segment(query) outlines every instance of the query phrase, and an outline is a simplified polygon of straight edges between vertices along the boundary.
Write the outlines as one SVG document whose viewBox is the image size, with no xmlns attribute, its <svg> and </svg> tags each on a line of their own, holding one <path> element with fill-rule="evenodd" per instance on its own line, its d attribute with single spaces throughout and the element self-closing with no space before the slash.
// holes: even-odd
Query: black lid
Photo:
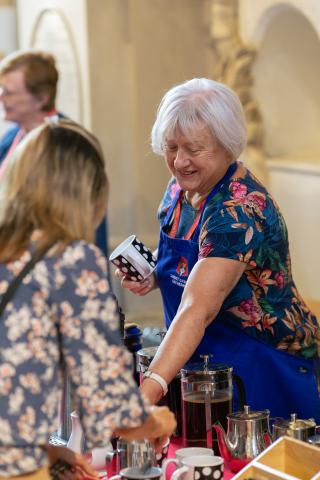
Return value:
<svg viewBox="0 0 320 480">
<path fill-rule="evenodd" d="M 143 348 L 139 350 L 138 350 L 137 354 L 140 359 L 140 357 L 142 358 L 153 359 L 158 349 L 158 346 L 151 346 L 149 347 Z"/>
<path fill-rule="evenodd" d="M 254 420 L 252 421 L 259 420 L 268 419 L 269 417 L 270 411 L 266 409 L 267 410 L 261 411 L 251 411 L 249 406 L 245 405 L 243 411 L 235 412 L 228 415 L 227 416 L 228 419 L 235 420 L 242 420 L 247 421 Z"/>
</svg>

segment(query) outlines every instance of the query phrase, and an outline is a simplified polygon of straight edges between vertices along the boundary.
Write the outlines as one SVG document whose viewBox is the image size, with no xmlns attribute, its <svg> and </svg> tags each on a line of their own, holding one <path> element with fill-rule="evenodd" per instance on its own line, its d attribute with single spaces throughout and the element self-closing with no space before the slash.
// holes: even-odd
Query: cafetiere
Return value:
<svg viewBox="0 0 320 480">
<path fill-rule="evenodd" d="M 184 446 L 192 447 L 193 446 L 213 448 L 215 453 L 219 455 L 219 450 L 216 433 L 211 426 L 218 420 L 226 429 L 227 425 L 227 415 L 233 411 L 234 396 L 233 387 L 233 383 L 236 383 L 238 392 L 238 408 L 242 410 L 246 402 L 246 398 L 244 386 L 240 377 L 233 373 L 233 367 L 224 364 L 210 363 L 209 361 L 210 355 L 202 355 L 203 362 L 197 363 L 188 363 L 181 371 L 182 413 L 182 420 L 183 440 Z"/>
</svg>

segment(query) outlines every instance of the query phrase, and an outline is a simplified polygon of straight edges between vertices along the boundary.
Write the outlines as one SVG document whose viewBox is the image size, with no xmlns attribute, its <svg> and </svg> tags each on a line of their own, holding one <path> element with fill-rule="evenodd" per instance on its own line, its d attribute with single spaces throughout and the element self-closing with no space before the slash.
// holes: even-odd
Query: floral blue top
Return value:
<svg viewBox="0 0 320 480">
<path fill-rule="evenodd" d="M 222 304 L 221 312 L 229 312 L 225 319 L 244 330 L 250 335 L 288 353 L 306 358 L 317 358 L 320 353 L 320 329 L 317 320 L 298 293 L 292 277 L 288 238 L 285 222 L 274 200 L 264 187 L 242 164 L 233 176 L 207 204 L 203 213 L 199 238 L 199 259 L 207 257 L 221 257 L 245 262 L 247 266 L 241 279 Z M 176 181 L 173 177 L 169 183 L 158 212 L 161 225 L 179 187 Z M 177 237 L 182 238 L 194 220 L 195 212 L 190 212 L 191 206 L 182 201 L 181 217 Z"/>
<path fill-rule="evenodd" d="M 71 244 L 60 254 L 51 256 L 47 254 L 26 277 L 5 310 L 0 320 L 0 477 L 14 476 L 35 470 L 46 463 L 45 451 L 37 446 L 46 444 L 48 437 L 57 429 L 58 407 L 62 384 L 62 368 L 60 358 L 66 365 L 74 393 L 75 408 L 80 416 L 88 448 L 106 446 L 115 427 L 132 427 L 140 425 L 147 418 L 148 408 L 133 379 L 132 372 L 132 357 L 122 345 L 119 333 L 119 319 L 116 299 L 111 292 L 107 277 L 107 262 L 100 250 L 93 245 L 79 241 Z M 5 292 L 10 282 L 30 259 L 30 252 L 26 251 L 19 259 L 5 265 L 0 263 L 0 297 Z"/>
</svg>

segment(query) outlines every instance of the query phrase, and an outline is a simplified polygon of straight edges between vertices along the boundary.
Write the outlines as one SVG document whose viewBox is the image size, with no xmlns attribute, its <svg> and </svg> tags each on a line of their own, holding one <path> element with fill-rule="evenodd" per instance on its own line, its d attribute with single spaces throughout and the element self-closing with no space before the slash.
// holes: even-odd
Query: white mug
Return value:
<svg viewBox="0 0 320 480">
<path fill-rule="evenodd" d="M 181 461 L 182 466 L 175 471 L 171 476 L 171 480 L 178 480 L 183 475 L 184 480 L 219 480 L 223 479 L 224 466 L 224 462 L 223 458 L 219 456 L 209 455 L 195 455 L 197 456 L 186 457 L 183 459 Z"/>
<path fill-rule="evenodd" d="M 188 457 L 198 455 L 214 455 L 214 453 L 213 449 L 204 447 L 184 447 L 186 448 L 177 449 L 175 453 L 176 458 L 180 460 L 186 457 Z"/>
<path fill-rule="evenodd" d="M 94 448 L 91 453 L 92 454 L 91 465 L 95 470 L 100 471 L 105 471 L 106 467 L 106 458 L 109 453 L 113 451 L 113 449 L 111 444 L 109 441 L 109 443 L 106 447 Z"/>
<path fill-rule="evenodd" d="M 145 246 L 135 235 L 131 235 L 125 240 L 110 254 L 109 259 L 122 273 L 124 273 L 127 279 L 135 281 L 142 281 L 152 274 L 156 266 L 156 259 L 150 249 Z"/>
<path fill-rule="evenodd" d="M 212 456 L 214 455 L 214 451 L 212 449 L 203 447 L 188 447 L 184 448 L 178 449 L 175 452 L 175 458 L 170 458 L 164 461 L 162 465 L 163 473 L 163 477 L 166 478 L 166 472 L 167 466 L 171 463 L 173 463 L 178 467 L 182 466 L 182 460 L 189 457 L 194 456 Z"/>
</svg>

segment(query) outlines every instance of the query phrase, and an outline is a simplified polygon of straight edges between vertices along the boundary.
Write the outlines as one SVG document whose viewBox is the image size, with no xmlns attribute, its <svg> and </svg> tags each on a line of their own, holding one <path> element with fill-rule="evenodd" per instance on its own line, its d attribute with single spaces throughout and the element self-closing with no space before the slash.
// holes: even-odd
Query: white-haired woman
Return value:
<svg viewBox="0 0 320 480">
<path fill-rule="evenodd" d="M 246 126 L 241 104 L 235 93 L 225 85 L 205 78 L 187 81 L 170 89 L 162 99 L 152 131 L 152 145 L 154 152 L 163 156 L 172 175 L 158 212 L 161 227 L 156 274 L 141 283 L 126 280 L 118 270 L 116 274 L 121 278 L 122 286 L 139 295 L 144 295 L 159 285 L 162 294 L 166 324 L 168 332 L 151 365 L 141 388 L 153 402 L 159 401 L 165 387 L 189 359 L 197 359 L 200 354 L 212 354 L 214 362 L 226 362 L 244 379 L 248 403 L 254 409 L 270 408 L 271 414 L 288 417 L 293 411 L 304 417 L 315 417 L 320 421 L 320 404 L 313 364 L 319 357 L 320 335 L 318 322 L 298 293 L 292 277 L 286 226 L 278 207 L 266 189 L 238 159 L 246 144 Z"/>
</svg>

